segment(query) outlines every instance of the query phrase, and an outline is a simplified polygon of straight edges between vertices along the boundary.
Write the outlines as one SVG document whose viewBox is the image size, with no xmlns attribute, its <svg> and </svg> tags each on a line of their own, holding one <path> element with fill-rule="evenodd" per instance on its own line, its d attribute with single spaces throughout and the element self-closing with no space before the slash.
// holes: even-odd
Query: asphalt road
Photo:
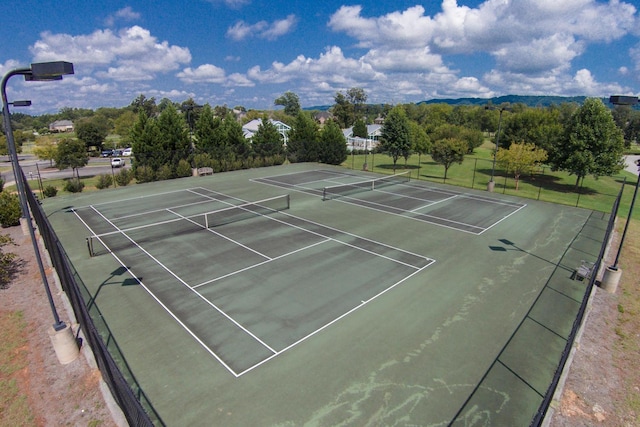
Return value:
<svg viewBox="0 0 640 427">
<path fill-rule="evenodd" d="M 42 161 L 30 155 L 19 155 L 19 162 L 24 172 L 28 179 L 36 179 L 39 173 L 42 179 L 59 179 L 72 177 L 73 173 L 72 169 L 59 170 L 48 161 Z M 88 165 L 79 169 L 79 173 L 80 177 L 97 175 L 111 173 L 110 158 L 90 158 Z M 0 168 L 5 166 L 9 169 L 2 173 L 2 177 L 5 181 L 5 186 L 12 185 L 14 182 L 13 174 L 8 156 L 0 156 Z M 131 168 L 131 159 L 124 157 L 126 163 L 125 168 Z"/>
</svg>

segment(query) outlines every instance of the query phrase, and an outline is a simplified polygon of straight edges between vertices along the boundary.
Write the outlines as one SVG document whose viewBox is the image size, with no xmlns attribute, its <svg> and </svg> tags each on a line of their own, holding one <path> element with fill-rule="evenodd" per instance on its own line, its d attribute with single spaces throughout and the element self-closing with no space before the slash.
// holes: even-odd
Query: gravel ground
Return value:
<svg viewBox="0 0 640 427">
<path fill-rule="evenodd" d="M 9 235 L 17 245 L 6 246 L 4 251 L 15 253 L 21 261 L 19 265 L 19 273 L 7 289 L 0 290 L 1 311 L 22 311 L 27 324 L 26 332 L 28 339 L 28 365 L 16 379 L 23 393 L 28 396 L 30 406 L 35 416 L 37 426 L 78 426 L 110 427 L 116 425 L 101 392 L 101 375 L 98 369 L 89 363 L 83 350 L 77 359 L 65 365 L 60 364 L 54 350 L 48 333 L 54 322 L 29 235 L 24 236 L 21 226 L 1 229 L 0 234 Z M 56 307 L 60 317 L 66 324 L 71 324 L 50 268 L 46 268 Z M 78 325 L 72 324 L 73 330 L 77 331 Z"/>
</svg>

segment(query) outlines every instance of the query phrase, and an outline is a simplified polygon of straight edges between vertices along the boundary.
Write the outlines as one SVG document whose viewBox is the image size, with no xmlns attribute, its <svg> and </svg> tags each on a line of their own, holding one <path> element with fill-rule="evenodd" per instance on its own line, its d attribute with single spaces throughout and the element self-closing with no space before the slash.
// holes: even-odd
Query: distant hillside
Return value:
<svg viewBox="0 0 640 427">
<path fill-rule="evenodd" d="M 513 95 L 504 96 L 489 98 L 469 98 L 447 99 L 434 99 L 417 102 L 417 104 L 447 104 L 456 106 L 459 105 L 475 105 L 482 106 L 490 103 L 494 105 L 499 105 L 504 103 L 515 104 L 524 104 L 530 107 L 547 107 L 553 105 L 559 105 L 563 103 L 575 103 L 582 105 L 588 97 L 584 96 L 567 97 L 559 96 L 535 96 Z M 308 110 L 327 111 L 332 105 L 307 107 L 303 110 Z M 601 98 L 605 105 L 609 105 L 609 98 Z"/>
<path fill-rule="evenodd" d="M 505 103 L 516 104 L 520 103 L 532 107 L 547 107 L 553 105 L 559 105 L 563 103 L 576 103 L 582 105 L 587 97 L 585 96 L 566 97 L 558 96 L 532 96 L 510 95 L 491 98 L 470 98 L 448 99 L 434 99 L 417 103 L 420 104 L 433 104 L 444 103 L 452 105 L 485 105 L 489 103 L 496 105 Z M 603 99 L 603 103 L 608 104 L 608 99 Z"/>
</svg>

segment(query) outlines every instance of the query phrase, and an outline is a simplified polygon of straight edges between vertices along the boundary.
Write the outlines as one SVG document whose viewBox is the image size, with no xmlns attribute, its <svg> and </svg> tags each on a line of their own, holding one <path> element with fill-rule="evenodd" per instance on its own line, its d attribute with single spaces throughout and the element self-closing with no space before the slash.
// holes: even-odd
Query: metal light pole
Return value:
<svg viewBox="0 0 640 427">
<path fill-rule="evenodd" d="M 27 81 L 57 80 L 61 79 L 63 74 L 74 74 L 73 64 L 66 62 L 50 62 L 48 63 L 34 63 L 28 68 L 20 68 L 9 71 L 2 79 L 0 89 L 2 98 L 4 126 L 7 140 L 8 148 L 20 201 L 24 223 L 28 228 L 39 269 L 52 312 L 54 319 L 53 330 L 58 331 L 64 330 L 67 326 L 61 321 L 56 310 L 44 268 L 34 230 L 29 213 L 28 207 L 22 174 L 18 160 L 12 127 L 6 92 L 6 86 L 9 79 L 16 75 L 23 75 Z M 19 105 L 17 101 L 14 105 Z"/>
<path fill-rule="evenodd" d="M 491 176 L 490 180 L 487 185 L 487 191 L 492 192 L 494 191 L 495 184 L 494 179 L 496 163 L 497 154 L 499 147 L 499 140 L 501 129 L 502 115 L 506 108 L 507 107 L 500 107 L 499 110 L 499 119 L 498 128 L 496 136 L 496 141 L 495 145 L 496 145 L 494 153 L 493 160 Z M 487 106 L 486 109 L 493 109 Z"/>
<path fill-rule="evenodd" d="M 619 259 L 626 236 L 629 224 L 631 220 L 640 182 L 640 176 L 637 176 L 636 183 L 632 198 L 627 219 L 620 241 L 614 264 L 606 268 L 602 282 L 602 287 L 611 293 L 615 293 L 622 271 L 618 266 Z M 639 100 L 638 97 L 626 96 L 610 96 L 609 102 L 615 105 L 633 105 L 638 104 Z"/>
</svg>

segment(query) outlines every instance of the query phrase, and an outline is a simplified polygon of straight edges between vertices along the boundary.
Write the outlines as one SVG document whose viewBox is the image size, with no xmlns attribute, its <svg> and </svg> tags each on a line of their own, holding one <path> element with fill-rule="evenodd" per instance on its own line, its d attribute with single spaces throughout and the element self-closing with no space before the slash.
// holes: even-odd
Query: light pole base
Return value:
<svg viewBox="0 0 640 427">
<path fill-rule="evenodd" d="M 48 332 L 57 357 L 60 363 L 64 365 L 73 362 L 79 355 L 79 349 L 72 330 L 70 326 L 66 325 L 63 329 L 56 331 L 52 326 Z"/>
<path fill-rule="evenodd" d="M 495 181 L 489 181 L 487 185 L 487 191 L 489 192 L 493 192 L 494 190 L 495 185 Z"/>
<path fill-rule="evenodd" d="M 601 288 L 612 294 L 616 292 L 622 273 L 622 269 L 618 267 L 607 267 L 604 272 L 603 277 L 601 284 Z"/>
</svg>

